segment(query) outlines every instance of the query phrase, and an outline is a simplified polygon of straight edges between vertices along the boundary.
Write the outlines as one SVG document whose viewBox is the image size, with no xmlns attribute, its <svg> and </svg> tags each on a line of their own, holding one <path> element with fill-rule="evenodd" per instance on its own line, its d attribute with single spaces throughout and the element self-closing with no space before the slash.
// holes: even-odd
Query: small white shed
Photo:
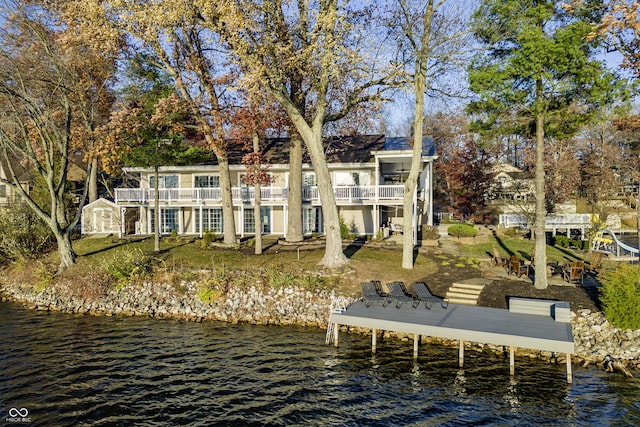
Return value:
<svg viewBox="0 0 640 427">
<path fill-rule="evenodd" d="M 122 222 L 119 208 L 114 202 L 101 198 L 83 207 L 82 211 L 81 226 L 82 235 L 103 234 L 119 234 L 121 229 Z"/>
</svg>

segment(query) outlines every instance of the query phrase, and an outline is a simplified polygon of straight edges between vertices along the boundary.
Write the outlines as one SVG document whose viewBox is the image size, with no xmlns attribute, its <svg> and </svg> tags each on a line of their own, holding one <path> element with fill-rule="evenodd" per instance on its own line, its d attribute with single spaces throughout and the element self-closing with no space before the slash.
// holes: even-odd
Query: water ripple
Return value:
<svg viewBox="0 0 640 427">
<path fill-rule="evenodd" d="M 313 329 L 181 322 L 169 320 L 78 316 L 28 311 L 10 304 L 0 304 L 0 419 L 6 419 L 9 408 L 27 408 L 33 425 L 80 426 L 180 425 L 199 426 L 309 426 L 342 425 L 348 426 L 429 425 L 459 426 L 468 425 L 640 425 L 640 381 L 574 366 L 574 385 L 566 385 L 564 366 L 550 366 L 536 361 L 516 360 L 516 377 L 508 376 L 508 361 L 501 356 L 468 354 L 464 368 L 457 367 L 457 349 L 426 345 L 415 363 L 410 344 L 393 340 L 382 340 L 375 355 L 371 354 L 368 336 L 345 335 L 338 350 L 324 345 L 324 332 Z"/>
</svg>

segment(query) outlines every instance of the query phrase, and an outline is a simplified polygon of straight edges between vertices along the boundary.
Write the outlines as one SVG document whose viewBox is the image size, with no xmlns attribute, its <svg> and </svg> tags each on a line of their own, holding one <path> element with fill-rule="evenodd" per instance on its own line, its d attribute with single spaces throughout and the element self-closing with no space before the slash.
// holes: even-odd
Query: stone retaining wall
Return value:
<svg viewBox="0 0 640 427">
<path fill-rule="evenodd" d="M 146 283 L 137 286 L 132 285 L 117 289 L 111 289 L 103 295 L 92 298 L 79 298 L 63 287 L 53 286 L 36 293 L 30 285 L 5 285 L 0 289 L 1 299 L 19 302 L 32 309 L 107 316 L 119 315 L 182 319 L 193 321 L 214 320 L 237 323 L 310 326 L 326 328 L 331 305 L 336 299 L 335 293 L 324 290 L 311 291 L 301 288 L 262 288 L 258 286 L 243 288 L 231 288 L 209 304 L 202 303 L 197 295 L 198 283 L 192 282 L 175 286 L 167 284 Z M 576 352 L 573 361 L 584 365 L 597 364 L 610 371 L 618 370 L 630 376 L 625 367 L 640 369 L 640 330 L 620 330 L 612 327 L 600 312 L 581 311 L 570 313 Z M 556 359 L 552 353 L 519 349 L 518 354 L 561 363 L 563 355 Z M 469 348 L 504 353 L 503 347 L 468 343 Z M 401 334 L 391 334 L 404 339 Z M 443 341 L 438 338 L 431 341 Z"/>
</svg>

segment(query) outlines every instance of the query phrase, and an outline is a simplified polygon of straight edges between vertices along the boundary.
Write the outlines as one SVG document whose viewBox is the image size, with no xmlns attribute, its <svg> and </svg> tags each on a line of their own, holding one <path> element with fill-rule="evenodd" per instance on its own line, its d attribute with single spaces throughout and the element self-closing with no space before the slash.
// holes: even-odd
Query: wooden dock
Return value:
<svg viewBox="0 0 640 427">
<path fill-rule="evenodd" d="M 376 351 L 377 330 L 414 334 L 414 358 L 417 358 L 420 336 L 436 337 L 460 341 L 459 364 L 463 364 L 464 341 L 477 342 L 509 347 L 510 351 L 510 374 L 514 375 L 514 353 L 516 348 L 525 348 L 566 354 L 567 374 L 567 382 L 572 383 L 571 356 L 575 350 L 571 327 L 569 320 L 569 304 L 565 302 L 522 298 L 510 298 L 509 309 L 502 309 L 452 304 L 446 306 L 435 304 L 428 310 L 422 304 L 416 308 L 406 303 L 397 309 L 393 302 L 385 307 L 380 304 L 373 304 L 366 308 L 362 301 L 357 301 L 343 309 L 332 312 L 329 321 L 332 328 L 334 346 L 338 346 L 338 334 L 340 325 L 372 329 L 372 352 Z"/>
</svg>

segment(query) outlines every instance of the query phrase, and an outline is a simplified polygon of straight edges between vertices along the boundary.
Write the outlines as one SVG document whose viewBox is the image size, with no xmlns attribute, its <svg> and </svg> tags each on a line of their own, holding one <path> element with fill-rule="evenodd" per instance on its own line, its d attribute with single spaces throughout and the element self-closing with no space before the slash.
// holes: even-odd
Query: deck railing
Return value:
<svg viewBox="0 0 640 427">
<path fill-rule="evenodd" d="M 393 200 L 398 201 L 402 200 L 404 193 L 404 185 L 383 185 L 379 186 L 334 186 L 334 196 L 337 201 L 364 202 L 371 202 L 381 200 L 386 201 Z M 210 201 L 222 201 L 222 192 L 220 188 L 173 188 L 171 189 L 160 189 L 158 194 L 161 202 L 192 202 L 196 203 Z M 140 188 L 120 188 L 116 190 L 116 202 L 150 203 L 154 200 L 154 189 Z M 261 197 L 263 201 L 286 201 L 288 197 L 288 187 L 261 187 Z M 234 201 L 252 201 L 255 197 L 255 187 L 232 187 L 232 197 Z M 303 201 L 319 201 L 319 192 L 317 186 L 303 187 L 302 194 Z"/>
<path fill-rule="evenodd" d="M 591 214 L 550 214 L 545 217 L 545 226 L 547 229 L 558 228 L 570 228 L 591 227 Z M 533 224 L 533 214 L 529 216 L 525 214 L 501 214 L 499 217 L 499 223 L 505 227 L 527 227 Z"/>
</svg>

